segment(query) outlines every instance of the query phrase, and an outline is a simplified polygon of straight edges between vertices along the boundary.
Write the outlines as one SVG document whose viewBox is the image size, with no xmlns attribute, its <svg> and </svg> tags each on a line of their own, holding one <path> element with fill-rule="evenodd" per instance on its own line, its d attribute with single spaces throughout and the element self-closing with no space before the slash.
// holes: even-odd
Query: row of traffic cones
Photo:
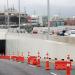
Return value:
<svg viewBox="0 0 75 75">
<path fill-rule="evenodd" d="M 49 57 L 49 55 L 47 51 L 46 56 L 45 69 L 48 70 L 50 70 L 50 66 Z M 15 57 L 16 59 L 16 61 L 24 62 L 25 58 L 24 60 L 24 56 L 23 51 L 21 56 L 20 56 L 18 51 L 18 56 Z M 66 71 L 66 75 L 71 75 L 71 69 L 70 64 L 67 64 Z M 40 60 L 40 52 L 38 50 L 37 61 L 37 67 L 41 67 Z M 29 58 L 30 56 L 30 52 L 28 52 L 28 59 L 28 64 L 30 64 L 30 60 L 32 59 Z M 68 55 L 67 57 L 68 61 L 70 59 L 70 55 Z M 14 57 L 14 52 L 13 51 L 13 55 Z M 4 56 L 4 55 L 3 54 L 3 56 Z"/>
<path fill-rule="evenodd" d="M 49 57 L 48 51 L 46 55 L 47 58 L 46 59 L 45 68 L 46 70 L 50 70 L 50 66 Z M 66 75 L 71 75 L 71 69 L 70 64 L 67 64 L 66 73 Z M 37 67 L 41 67 L 40 60 L 40 52 L 38 50 L 37 62 Z M 70 59 L 70 55 L 68 55 L 67 57 L 68 61 Z M 30 52 L 28 52 L 28 58 L 30 56 Z M 30 64 L 30 61 L 28 59 L 28 64 Z"/>
<path fill-rule="evenodd" d="M 48 51 L 46 55 L 47 57 L 45 65 L 45 69 L 47 70 L 50 70 L 50 66 L 49 57 Z M 41 60 L 40 56 L 40 52 L 38 50 L 37 61 L 37 67 L 41 67 L 40 58 Z M 28 52 L 28 64 L 30 64 L 30 59 L 31 61 L 30 56 L 30 52 Z"/>
</svg>

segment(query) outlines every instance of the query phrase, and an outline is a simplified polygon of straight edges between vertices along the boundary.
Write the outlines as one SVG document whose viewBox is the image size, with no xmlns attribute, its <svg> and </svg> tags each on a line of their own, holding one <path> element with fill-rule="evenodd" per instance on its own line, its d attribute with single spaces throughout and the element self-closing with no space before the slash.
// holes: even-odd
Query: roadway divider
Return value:
<svg viewBox="0 0 75 75">
<path fill-rule="evenodd" d="M 29 56 L 28 59 L 28 64 L 37 65 L 37 56 Z"/>
<path fill-rule="evenodd" d="M 11 57 L 12 60 L 16 60 L 17 56 L 14 55 L 12 56 Z"/>
<path fill-rule="evenodd" d="M 24 60 L 24 56 L 17 56 L 16 59 L 17 62 L 21 62 L 24 63 L 25 59 Z"/>
<path fill-rule="evenodd" d="M 19 56 L 20 53 L 18 51 L 18 55 L 16 58 L 17 63 L 18 62 L 20 62 L 24 63 L 25 59 L 24 58 L 23 51 L 21 56 L 20 54 Z"/>
<path fill-rule="evenodd" d="M 70 64 L 70 68 L 72 68 L 71 62 L 69 61 L 56 61 L 55 64 L 55 70 L 66 70 L 67 66 L 67 64 Z"/>
<path fill-rule="evenodd" d="M 71 75 L 72 65 L 73 64 L 69 61 L 56 61 L 55 64 L 55 70 L 66 70 L 66 75 Z"/>
<path fill-rule="evenodd" d="M 10 60 L 10 56 L 1 55 L 0 58 L 1 59 L 6 59 Z"/>
</svg>

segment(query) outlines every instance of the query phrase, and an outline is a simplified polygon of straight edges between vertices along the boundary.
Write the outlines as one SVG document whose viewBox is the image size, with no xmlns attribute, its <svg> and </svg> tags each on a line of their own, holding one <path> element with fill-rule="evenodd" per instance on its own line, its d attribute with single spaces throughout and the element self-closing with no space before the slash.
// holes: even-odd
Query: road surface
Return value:
<svg viewBox="0 0 75 75">
<path fill-rule="evenodd" d="M 62 70 L 58 71 L 52 70 L 46 71 L 44 67 L 38 68 L 36 66 L 30 65 L 26 63 L 22 63 L 14 61 L 8 60 L 0 60 L 0 75 L 66 75 L 66 71 L 60 71 Z M 75 75 L 75 72 L 74 74 L 75 70 L 73 70 L 74 72 L 70 75 Z"/>
</svg>

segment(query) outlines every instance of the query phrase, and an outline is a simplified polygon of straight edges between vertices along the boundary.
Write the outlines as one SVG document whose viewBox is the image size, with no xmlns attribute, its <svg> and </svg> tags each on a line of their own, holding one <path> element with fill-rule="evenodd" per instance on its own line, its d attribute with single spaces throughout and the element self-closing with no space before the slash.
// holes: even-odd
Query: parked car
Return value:
<svg viewBox="0 0 75 75">
<path fill-rule="evenodd" d="M 75 30 L 69 30 L 64 34 L 67 36 L 75 37 Z"/>
<path fill-rule="evenodd" d="M 64 36 L 65 36 L 66 30 L 63 30 L 59 32 L 58 31 L 57 35 Z"/>
</svg>

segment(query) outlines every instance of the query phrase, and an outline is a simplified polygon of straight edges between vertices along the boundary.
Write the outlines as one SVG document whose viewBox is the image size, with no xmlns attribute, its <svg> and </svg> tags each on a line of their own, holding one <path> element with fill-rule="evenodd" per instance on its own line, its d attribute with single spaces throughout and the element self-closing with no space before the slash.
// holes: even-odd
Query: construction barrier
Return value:
<svg viewBox="0 0 75 75">
<path fill-rule="evenodd" d="M 12 61 L 13 60 L 16 60 L 17 58 L 17 56 L 11 56 Z"/>
<path fill-rule="evenodd" d="M 35 56 L 29 56 L 28 59 L 28 64 L 37 65 L 37 57 Z"/>
<path fill-rule="evenodd" d="M 23 56 L 17 56 L 16 59 L 16 61 L 24 63 L 25 60 Z"/>
<path fill-rule="evenodd" d="M 67 64 L 70 64 L 70 68 L 72 68 L 71 62 L 67 61 L 56 61 L 55 64 L 55 70 L 66 70 L 67 68 Z"/>
<path fill-rule="evenodd" d="M 6 56 L 2 55 L 1 57 L 0 55 L 0 59 L 6 59 L 10 60 L 10 56 Z"/>
</svg>

